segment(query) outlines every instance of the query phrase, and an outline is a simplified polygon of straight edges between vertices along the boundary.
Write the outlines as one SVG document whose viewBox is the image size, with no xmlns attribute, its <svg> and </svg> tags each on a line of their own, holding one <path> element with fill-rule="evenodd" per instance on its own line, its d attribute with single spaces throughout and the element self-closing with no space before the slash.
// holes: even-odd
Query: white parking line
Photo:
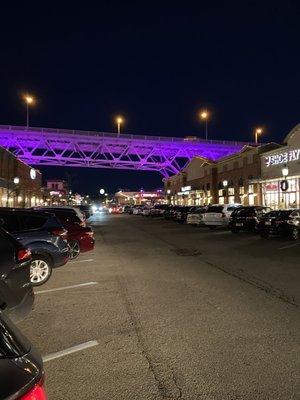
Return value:
<svg viewBox="0 0 300 400">
<path fill-rule="evenodd" d="M 300 243 L 296 243 L 288 245 L 287 245 L 279 248 L 279 250 L 287 249 L 290 248 L 295 247 L 299 245 L 300 245 Z"/>
<path fill-rule="evenodd" d="M 87 259 L 85 260 L 81 260 L 73 261 L 69 261 L 69 263 L 75 263 L 90 262 L 95 260 L 93 259 Z"/>
<path fill-rule="evenodd" d="M 51 353 L 43 357 L 43 362 L 47 362 L 64 356 L 83 350 L 88 348 L 93 347 L 99 344 L 98 341 L 94 340 L 92 340 L 66 349 L 64 350 L 53 353 Z"/>
<path fill-rule="evenodd" d="M 86 282 L 88 283 L 77 284 L 75 285 L 62 287 L 58 288 L 50 289 L 46 290 L 36 291 L 35 294 L 39 294 L 51 292 L 65 290 L 75 288 L 87 286 L 94 285 L 98 284 L 98 282 Z"/>
</svg>

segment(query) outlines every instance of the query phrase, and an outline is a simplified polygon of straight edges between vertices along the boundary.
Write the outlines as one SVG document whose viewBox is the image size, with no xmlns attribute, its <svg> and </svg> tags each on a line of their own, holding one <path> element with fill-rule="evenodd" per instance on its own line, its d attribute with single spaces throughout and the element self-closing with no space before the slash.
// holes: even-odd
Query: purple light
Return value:
<svg viewBox="0 0 300 400">
<path fill-rule="evenodd" d="M 132 135 L 123 134 L 118 137 L 115 133 L 92 132 L 84 131 L 61 130 L 46 128 L 29 128 L 17 126 L 0 126 L 0 145 L 10 150 L 19 158 L 30 165 L 51 166 L 60 166 L 119 169 L 156 171 L 167 177 L 177 173 L 183 169 L 194 156 L 201 156 L 213 160 L 232 154 L 240 150 L 245 145 L 250 143 L 223 141 L 208 141 L 204 140 L 188 141 L 178 138 Z"/>
</svg>

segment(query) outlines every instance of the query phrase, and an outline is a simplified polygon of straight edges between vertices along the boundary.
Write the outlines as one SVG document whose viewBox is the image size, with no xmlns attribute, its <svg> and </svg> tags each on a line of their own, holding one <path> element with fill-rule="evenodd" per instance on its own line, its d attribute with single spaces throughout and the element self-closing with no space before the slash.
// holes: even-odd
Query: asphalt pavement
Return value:
<svg viewBox="0 0 300 400">
<path fill-rule="evenodd" d="M 77 259 L 54 271 L 49 283 L 36 289 L 35 309 L 21 324 L 20 328 L 40 350 L 45 360 L 46 386 L 50 400 L 114 400 L 174 399 L 193 400 L 292 400 L 300 398 L 299 369 L 300 241 L 294 242 L 281 238 L 261 239 L 256 235 L 244 233 L 236 234 L 222 230 L 210 231 L 205 228 L 193 227 L 150 217 L 96 214 L 90 222 L 95 231 L 96 245 L 94 251 L 80 255 Z"/>
</svg>

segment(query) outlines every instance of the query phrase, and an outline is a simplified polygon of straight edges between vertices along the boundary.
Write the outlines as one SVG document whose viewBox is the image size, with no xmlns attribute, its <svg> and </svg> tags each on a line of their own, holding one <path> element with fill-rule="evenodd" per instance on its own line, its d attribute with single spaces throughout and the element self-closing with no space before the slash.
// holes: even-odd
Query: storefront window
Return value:
<svg viewBox="0 0 300 400">
<path fill-rule="evenodd" d="M 254 192 L 254 185 L 252 184 L 251 183 L 248 187 L 248 192 L 249 194 L 253 194 Z"/>
<path fill-rule="evenodd" d="M 240 186 L 239 189 L 239 193 L 240 195 L 244 195 L 244 186 Z"/>
</svg>

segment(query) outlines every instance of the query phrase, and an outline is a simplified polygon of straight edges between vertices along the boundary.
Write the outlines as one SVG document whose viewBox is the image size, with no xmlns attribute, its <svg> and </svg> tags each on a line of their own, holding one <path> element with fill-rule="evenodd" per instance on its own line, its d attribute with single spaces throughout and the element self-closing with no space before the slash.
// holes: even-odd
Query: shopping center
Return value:
<svg viewBox="0 0 300 400">
<path fill-rule="evenodd" d="M 196 157 L 178 174 L 164 180 L 166 198 L 170 204 L 187 205 L 228 204 L 236 203 L 247 205 L 267 205 L 273 208 L 291 208 L 300 207 L 300 123 L 285 138 L 283 144 L 271 143 L 255 146 L 247 145 L 237 153 L 215 161 L 200 157 Z"/>
<path fill-rule="evenodd" d="M 300 123 L 285 137 L 284 142 L 285 145 L 275 150 L 265 153 L 261 159 L 261 179 L 257 180 L 261 190 L 262 203 L 273 208 L 300 208 Z"/>
</svg>

